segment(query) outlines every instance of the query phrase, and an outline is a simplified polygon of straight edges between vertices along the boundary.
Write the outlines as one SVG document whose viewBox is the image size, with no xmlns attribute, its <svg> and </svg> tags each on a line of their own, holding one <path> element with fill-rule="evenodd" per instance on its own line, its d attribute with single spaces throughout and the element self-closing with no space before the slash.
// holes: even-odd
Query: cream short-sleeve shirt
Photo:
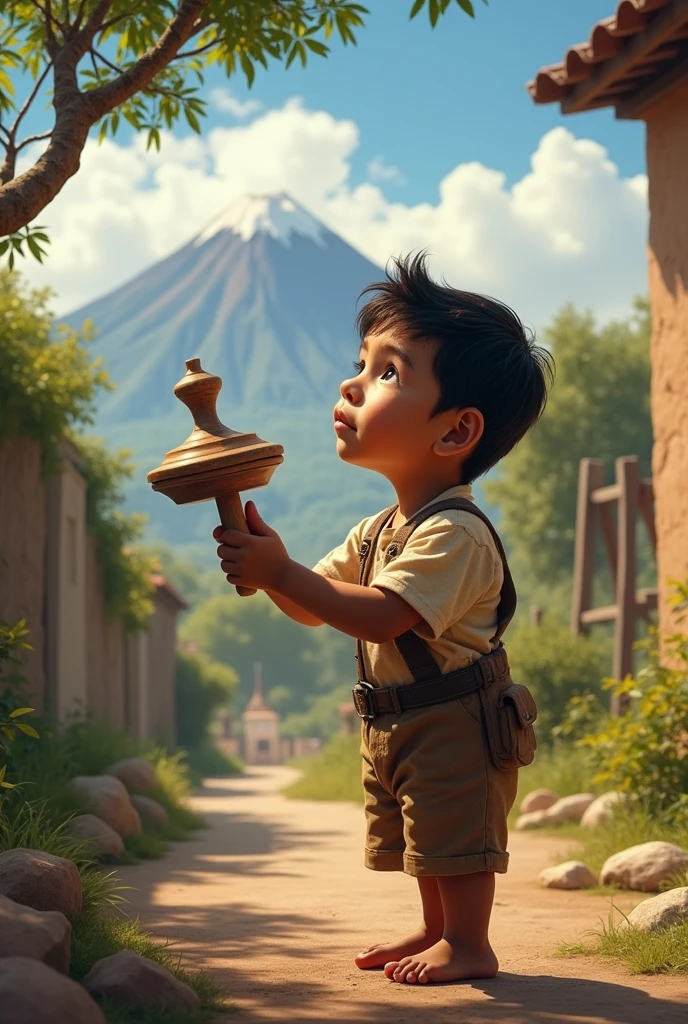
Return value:
<svg viewBox="0 0 688 1024">
<path fill-rule="evenodd" d="M 384 554 L 396 529 L 387 526 L 380 535 L 369 577 L 369 585 L 387 589 L 399 595 L 422 616 L 422 621 L 413 630 L 427 642 L 443 674 L 462 667 L 492 650 L 490 639 L 496 631 L 497 613 L 503 581 L 503 565 L 489 528 L 476 515 L 452 509 L 432 515 L 415 529 L 401 553 L 384 565 Z M 413 678 L 394 641 L 381 644 L 363 642 L 364 675 L 367 681 L 379 686 L 413 682 Z M 359 552 L 362 540 L 376 516 L 365 519 L 351 530 L 345 541 L 317 563 L 313 570 L 321 575 L 344 582 L 357 584 L 359 577 Z M 470 485 L 457 485 L 439 494 L 429 504 L 452 497 L 472 498 Z"/>
</svg>

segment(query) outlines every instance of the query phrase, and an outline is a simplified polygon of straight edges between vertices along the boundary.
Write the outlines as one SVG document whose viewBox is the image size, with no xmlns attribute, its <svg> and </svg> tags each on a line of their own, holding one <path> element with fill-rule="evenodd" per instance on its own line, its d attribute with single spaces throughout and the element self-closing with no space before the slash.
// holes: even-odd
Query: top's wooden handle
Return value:
<svg viewBox="0 0 688 1024">
<path fill-rule="evenodd" d="M 240 497 L 235 491 L 216 497 L 216 502 L 222 526 L 226 529 L 232 529 L 249 534 L 249 530 L 246 522 Z M 236 586 L 237 593 L 241 596 L 252 596 L 257 592 L 254 588 Z"/>
</svg>

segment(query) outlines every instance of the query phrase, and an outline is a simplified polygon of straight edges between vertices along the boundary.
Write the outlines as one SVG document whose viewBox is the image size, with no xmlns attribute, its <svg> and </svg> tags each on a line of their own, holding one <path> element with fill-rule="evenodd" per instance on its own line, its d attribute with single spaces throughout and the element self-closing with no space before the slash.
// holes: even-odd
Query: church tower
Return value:
<svg viewBox="0 0 688 1024">
<path fill-rule="evenodd" d="M 280 715 L 269 704 L 263 695 L 262 666 L 261 662 L 254 662 L 254 683 L 253 694 L 243 715 L 244 734 L 243 757 L 247 765 L 272 765 L 281 763 L 280 737 L 279 732 Z"/>
</svg>

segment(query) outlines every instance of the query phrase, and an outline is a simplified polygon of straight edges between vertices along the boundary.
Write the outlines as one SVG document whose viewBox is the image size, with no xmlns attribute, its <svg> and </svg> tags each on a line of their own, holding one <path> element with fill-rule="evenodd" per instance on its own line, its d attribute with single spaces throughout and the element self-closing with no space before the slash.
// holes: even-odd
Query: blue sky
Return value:
<svg viewBox="0 0 688 1024">
<path fill-rule="evenodd" d="M 377 156 L 400 169 L 406 181 L 390 190 L 390 198 L 411 202 L 434 198 L 438 180 L 458 163 L 475 160 L 505 172 L 509 184 L 524 175 L 541 135 L 558 124 L 566 125 L 571 131 L 602 143 L 625 177 L 645 171 L 643 122 L 617 121 L 610 109 L 563 117 L 557 104 L 534 105 L 524 87 L 540 66 L 561 60 L 567 47 L 586 40 L 593 23 L 614 13 L 614 0 L 491 0 L 488 7 L 477 1 L 475 21 L 455 7 L 431 30 L 425 11 L 409 22 L 410 0 L 367 0 L 371 15 L 356 47 L 343 46 L 335 40 L 328 60 L 313 59 L 304 70 L 295 62 L 288 71 L 275 64 L 267 74 L 260 69 L 250 92 L 239 76 L 231 81 L 232 92 L 240 99 L 256 98 L 267 107 L 276 107 L 295 94 L 303 97 L 308 107 L 323 108 L 336 117 L 353 119 L 360 127 L 361 143 L 352 165 L 354 180 L 363 180 L 368 162 Z M 209 87 L 227 83 L 227 78 L 216 70 L 206 78 Z M 209 124 L 224 123 L 231 119 L 211 110 Z"/>
</svg>

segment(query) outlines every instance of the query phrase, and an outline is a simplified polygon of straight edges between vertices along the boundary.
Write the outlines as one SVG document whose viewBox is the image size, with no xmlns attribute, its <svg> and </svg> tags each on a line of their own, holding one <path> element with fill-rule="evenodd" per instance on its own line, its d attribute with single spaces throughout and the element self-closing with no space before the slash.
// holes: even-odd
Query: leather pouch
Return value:
<svg viewBox="0 0 688 1024">
<path fill-rule="evenodd" d="M 514 683 L 508 675 L 479 690 L 485 731 L 491 757 L 497 769 L 510 770 L 529 765 L 533 760 L 537 744 L 533 724 L 537 716 L 536 703 L 527 687 Z"/>
</svg>

